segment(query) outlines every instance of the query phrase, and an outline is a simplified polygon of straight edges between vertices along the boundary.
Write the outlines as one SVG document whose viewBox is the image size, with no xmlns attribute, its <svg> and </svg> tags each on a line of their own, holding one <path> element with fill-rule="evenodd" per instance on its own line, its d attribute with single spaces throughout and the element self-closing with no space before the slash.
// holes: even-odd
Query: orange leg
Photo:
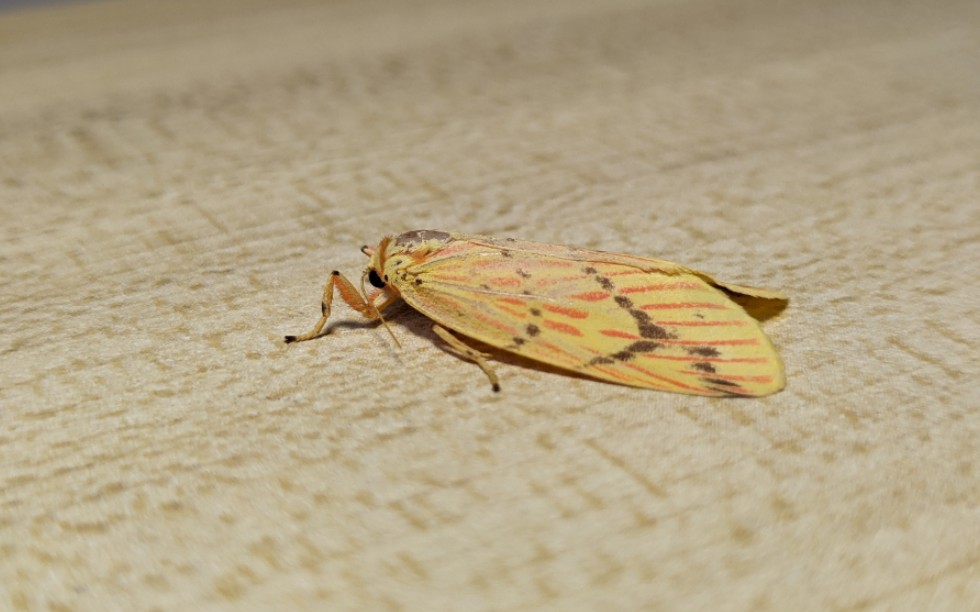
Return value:
<svg viewBox="0 0 980 612">
<path fill-rule="evenodd" d="M 316 337 L 320 334 L 330 315 L 334 291 L 338 292 L 346 304 L 370 321 L 380 319 L 380 310 L 387 306 L 394 301 L 395 296 L 390 296 L 379 306 L 374 305 L 374 300 L 380 295 L 381 291 L 373 292 L 367 299 L 359 293 L 355 286 L 344 276 L 338 271 L 333 271 L 329 277 L 323 292 L 321 307 L 321 317 L 310 332 L 297 336 L 285 336 L 285 343 L 305 341 Z"/>
<path fill-rule="evenodd" d="M 486 360 L 490 355 L 480 352 L 466 344 L 442 326 L 435 324 L 432 329 L 448 345 L 447 350 L 452 353 L 466 360 L 474 363 L 482 369 L 490 381 L 494 392 L 499 392 L 500 388 L 498 377 Z"/>
</svg>

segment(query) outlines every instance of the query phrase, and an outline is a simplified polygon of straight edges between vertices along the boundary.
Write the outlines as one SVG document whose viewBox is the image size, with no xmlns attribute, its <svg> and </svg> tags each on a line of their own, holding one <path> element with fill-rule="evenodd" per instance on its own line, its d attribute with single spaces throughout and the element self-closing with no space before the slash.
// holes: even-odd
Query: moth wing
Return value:
<svg viewBox="0 0 980 612">
<path fill-rule="evenodd" d="M 481 235 L 451 234 L 454 239 L 493 249 L 535 254 L 539 256 L 556 257 L 573 261 L 617 264 L 671 275 L 685 273 L 693 274 L 700 277 L 712 285 L 721 288 L 730 293 L 763 299 L 787 302 L 788 298 L 781 291 L 754 287 L 719 281 L 706 273 L 665 260 L 617 253 L 536 242 L 511 239 L 503 239 Z"/>
<path fill-rule="evenodd" d="M 458 235 L 443 248 L 427 254 L 405 268 L 407 275 L 396 285 L 406 303 L 445 327 L 476 340 L 550 365 L 621 384 L 693 394 L 762 396 L 773 393 L 785 386 L 781 360 L 756 320 L 729 298 L 725 291 L 762 297 L 779 293 L 719 283 L 706 275 L 668 262 L 543 244 Z"/>
</svg>

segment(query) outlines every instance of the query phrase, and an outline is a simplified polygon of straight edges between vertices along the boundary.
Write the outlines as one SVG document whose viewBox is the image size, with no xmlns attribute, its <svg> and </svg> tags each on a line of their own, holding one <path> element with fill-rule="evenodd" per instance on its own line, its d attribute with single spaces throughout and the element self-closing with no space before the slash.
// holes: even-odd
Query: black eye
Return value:
<svg viewBox="0 0 980 612">
<path fill-rule="evenodd" d="M 371 269 L 368 275 L 368 279 L 371 285 L 377 288 L 384 288 L 385 284 L 375 270 Z"/>
</svg>

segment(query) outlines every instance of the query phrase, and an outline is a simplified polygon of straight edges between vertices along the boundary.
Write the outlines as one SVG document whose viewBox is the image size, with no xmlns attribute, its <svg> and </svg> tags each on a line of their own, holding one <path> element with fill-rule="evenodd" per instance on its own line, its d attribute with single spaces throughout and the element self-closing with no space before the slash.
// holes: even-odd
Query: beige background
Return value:
<svg viewBox="0 0 980 612">
<path fill-rule="evenodd" d="M 502 0 L 134 2 L 80 4 L 0 14 L 0 277 L 3 332 L 0 348 L 0 609 L 181 609 L 214 607 L 368 609 L 964 610 L 980 608 L 980 418 L 977 386 L 980 305 L 980 2 L 858 2 Z M 423 318 L 402 307 L 390 313 L 400 352 L 383 331 L 347 324 L 319 341 L 286 347 L 281 335 L 306 331 L 318 314 L 319 291 L 332 267 L 357 276 L 366 262 L 357 248 L 388 233 L 418 228 L 449 229 L 580 245 L 676 260 L 736 282 L 783 288 L 793 300 L 766 328 L 785 357 L 787 390 L 763 401 L 714 400 L 623 388 L 504 362 L 501 394 L 493 395 L 479 370 L 441 351 Z M 339 306 L 336 320 L 355 321 L 354 312 Z"/>
</svg>

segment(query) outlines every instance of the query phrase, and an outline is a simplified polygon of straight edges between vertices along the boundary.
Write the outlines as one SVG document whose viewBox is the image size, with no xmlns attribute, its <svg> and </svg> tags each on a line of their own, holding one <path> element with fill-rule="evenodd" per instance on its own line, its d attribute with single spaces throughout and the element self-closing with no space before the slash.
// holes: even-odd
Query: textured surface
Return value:
<svg viewBox="0 0 980 612">
<path fill-rule="evenodd" d="M 980 4 L 974 2 L 587 1 L 209 2 L 99 2 L 0 15 L 0 313 L 0 609 L 327 605 L 335 609 L 791 609 L 980 609 L 978 347 L 980 340 Z M 429 227 L 565 243 L 671 259 L 736 282 L 781 288 L 793 298 L 786 312 L 765 324 L 787 364 L 788 388 L 762 401 L 713 400 L 617 387 L 505 362 L 500 368 L 504 392 L 493 395 L 478 369 L 440 351 L 426 321 L 403 307 L 390 313 L 400 352 L 383 331 L 345 324 L 318 341 L 286 347 L 280 338 L 313 325 L 325 276 L 334 266 L 356 276 L 366 261 L 357 249 L 389 232 Z"/>
</svg>

